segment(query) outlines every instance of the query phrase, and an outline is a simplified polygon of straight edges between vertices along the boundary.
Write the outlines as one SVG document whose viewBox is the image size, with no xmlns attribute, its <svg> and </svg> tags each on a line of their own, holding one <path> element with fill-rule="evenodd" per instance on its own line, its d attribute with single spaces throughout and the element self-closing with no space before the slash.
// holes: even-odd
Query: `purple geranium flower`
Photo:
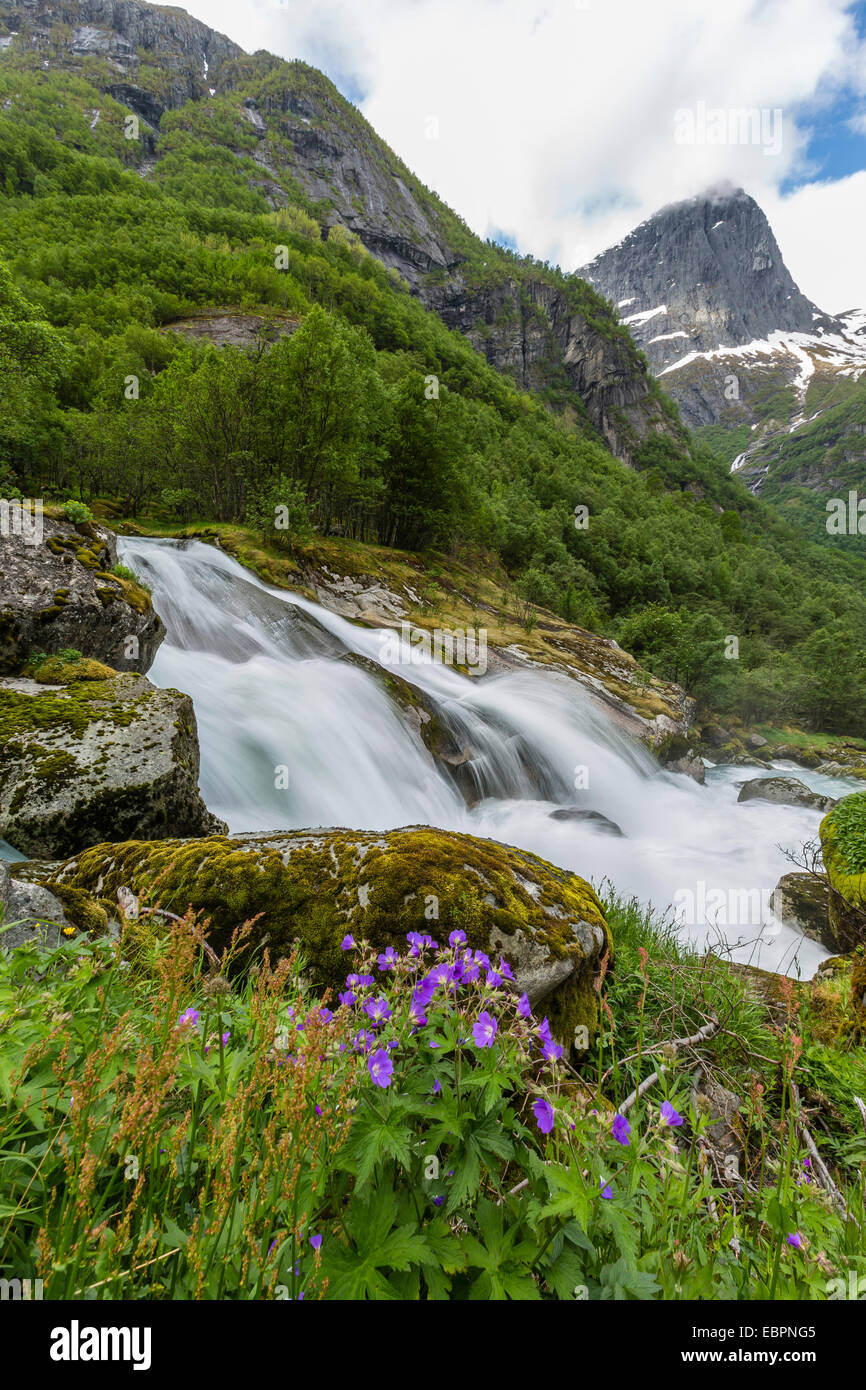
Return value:
<svg viewBox="0 0 866 1390">
<path fill-rule="evenodd" d="M 546 1015 L 538 1028 L 538 1035 L 542 1043 L 552 1041 L 549 1022 Z"/>
<path fill-rule="evenodd" d="M 519 1016 L 525 1019 L 531 1017 L 531 1008 L 528 996 L 525 992 L 518 1001 L 517 1010 Z"/>
<path fill-rule="evenodd" d="M 514 978 L 512 970 L 506 961 L 500 956 L 498 967 L 499 973 L 505 978 L 512 981 Z"/>
<path fill-rule="evenodd" d="M 321 1246 L 323 1238 L 321 1234 L 317 1234 L 310 1237 L 310 1244 L 315 1251 L 319 1250 Z"/>
<path fill-rule="evenodd" d="M 190 1007 L 180 1016 L 177 1026 L 194 1026 L 198 1024 L 200 1016 L 199 1011 Z"/>
<path fill-rule="evenodd" d="M 662 1104 L 660 1110 L 661 1119 L 669 1126 L 674 1127 L 681 1125 L 683 1122 L 683 1117 L 677 1112 L 669 1101 L 665 1100 Z"/>
<path fill-rule="evenodd" d="M 493 970 L 490 970 L 487 975 L 487 985 L 491 988 L 498 988 L 503 982 L 503 977 L 497 972 Z"/>
<path fill-rule="evenodd" d="M 602 1198 L 609 1200 L 612 1200 L 613 1194 L 609 1185 L 605 1185 L 604 1179 L 600 1178 L 600 1185 L 602 1189 L 601 1194 Z"/>
<path fill-rule="evenodd" d="M 378 957 L 378 963 L 380 971 L 385 971 L 394 969 L 399 961 L 399 955 L 393 946 L 389 946 L 384 953 L 380 953 Z"/>
<path fill-rule="evenodd" d="M 347 990 L 338 994 L 338 996 L 341 1006 L 349 1007 L 355 1003 L 356 997 L 354 993 L 350 990 Z"/>
<path fill-rule="evenodd" d="M 631 1129 L 629 1122 L 624 1115 L 617 1114 L 613 1122 L 612 1129 L 612 1137 L 619 1143 L 624 1146 L 629 1146 L 629 1136 Z"/>
<path fill-rule="evenodd" d="M 333 1015 L 332 1011 L 325 1007 L 319 1008 L 319 1016 L 323 1023 L 329 1023 L 333 1020 Z"/>
<path fill-rule="evenodd" d="M 473 1037 L 476 1044 L 480 1047 L 487 1047 L 492 1046 L 498 1027 L 496 1019 L 487 1011 L 482 1011 L 473 1026 Z"/>
<path fill-rule="evenodd" d="M 803 1238 L 799 1232 L 797 1232 L 786 1235 L 786 1243 L 797 1249 L 803 1248 L 804 1243 Z"/>
<path fill-rule="evenodd" d="M 455 930 L 449 934 L 449 943 L 453 948 L 461 945 L 465 945 L 467 939 L 465 933 L 461 930 Z"/>
<path fill-rule="evenodd" d="M 540 1098 L 535 1101 L 532 1108 L 536 1119 L 537 1125 L 541 1132 L 547 1134 L 551 1132 L 554 1126 L 554 1110 L 552 1106 L 549 1102 Z"/>
<path fill-rule="evenodd" d="M 440 1195 L 432 1197 L 433 1204 L 439 1207 L 444 1203 L 445 1199 L 444 1195 Z"/>
<path fill-rule="evenodd" d="M 374 1084 L 384 1089 L 390 1085 L 393 1073 L 393 1063 L 385 1050 L 380 1048 L 368 1058 L 367 1066 Z"/>
<path fill-rule="evenodd" d="M 341 943 L 341 950 L 347 950 L 352 949 L 355 945 L 354 937 L 351 934 L 347 934 L 343 939 Z"/>
<path fill-rule="evenodd" d="M 441 1085 L 438 1079 L 434 1079 L 433 1093 L 438 1095 L 441 1091 Z"/>
<path fill-rule="evenodd" d="M 387 1000 L 381 996 L 374 1000 L 368 1000 L 364 1006 L 364 1010 L 375 1023 L 380 1023 L 384 1022 L 392 1016 L 392 1011 L 388 1005 Z"/>
<path fill-rule="evenodd" d="M 561 1045 L 551 1040 L 547 1040 L 543 1046 L 543 1054 L 546 1060 L 550 1062 L 559 1060 L 563 1055 L 563 1049 Z"/>
<path fill-rule="evenodd" d="M 475 950 L 474 957 L 475 961 L 486 970 L 491 969 L 491 963 L 489 957 L 483 952 L 479 950 Z"/>
<path fill-rule="evenodd" d="M 375 1034 L 361 1029 L 355 1036 L 352 1041 L 353 1048 L 357 1051 L 363 1050 L 368 1052 L 371 1047 L 375 1045 L 376 1039 Z"/>
</svg>

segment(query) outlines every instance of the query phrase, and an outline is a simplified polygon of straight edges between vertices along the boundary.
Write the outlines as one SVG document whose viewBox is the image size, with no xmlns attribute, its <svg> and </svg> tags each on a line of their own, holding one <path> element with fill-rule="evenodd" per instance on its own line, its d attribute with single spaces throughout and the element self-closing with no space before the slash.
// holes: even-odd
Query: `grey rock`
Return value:
<svg viewBox="0 0 866 1390">
<path fill-rule="evenodd" d="M 199 750 L 192 700 L 178 691 L 157 689 L 144 677 L 127 673 L 102 682 L 81 682 L 74 686 L 43 686 L 29 680 L 0 679 L 0 716 L 15 732 L 0 748 L 0 834 L 32 857 L 63 857 L 100 842 L 125 838 L 156 839 L 172 836 L 220 833 L 227 828 L 207 811 L 198 790 Z"/>
<path fill-rule="evenodd" d="M 667 771 L 688 776 L 700 785 L 705 785 L 706 770 L 700 757 L 695 754 L 690 754 L 665 764 Z"/>
<path fill-rule="evenodd" d="M 122 584 L 109 572 L 117 559 L 116 540 L 111 532 L 94 524 L 81 528 L 45 517 L 41 544 L 29 545 L 24 536 L 0 536 L 0 675 L 15 675 L 33 654 L 75 649 L 120 671 L 147 671 L 166 632 L 161 621 L 151 607 L 141 614 L 126 601 Z"/>
<path fill-rule="evenodd" d="M 704 741 L 709 747 L 714 749 L 723 747 L 730 742 L 733 736 L 731 731 L 720 726 L 712 725 L 702 730 L 702 734 Z"/>
<path fill-rule="evenodd" d="M 58 944 L 63 926 L 68 925 L 61 903 L 48 889 L 39 884 L 18 880 L 11 875 L 8 864 L 0 859 L 0 901 L 3 929 L 0 933 L 0 949 L 10 950 L 38 938 L 44 945 L 53 946 Z"/>
<path fill-rule="evenodd" d="M 689 353 L 748 344 L 778 330 L 814 332 L 819 311 L 800 291 L 787 269 L 769 224 L 758 204 L 742 190 L 729 185 L 665 207 L 637 227 L 622 242 L 598 256 L 580 272 L 592 285 L 615 304 L 657 373 Z M 664 311 L 649 318 L 640 317 L 664 306 Z"/>
<path fill-rule="evenodd" d="M 831 924 L 829 914 L 829 881 L 824 877 L 802 872 L 791 872 L 782 876 L 772 894 L 770 904 L 774 913 L 782 922 L 799 930 L 806 936 L 826 947 L 831 953 L 836 954 L 843 949 Z"/>
<path fill-rule="evenodd" d="M 777 804 L 805 807 L 823 811 L 830 810 L 836 803 L 835 799 L 811 792 L 807 786 L 796 778 L 788 777 L 755 778 L 742 785 L 738 798 L 739 803 L 755 800 L 763 800 Z"/>
<path fill-rule="evenodd" d="M 747 737 L 746 741 L 749 746 L 754 749 L 764 748 L 768 746 L 768 740 L 762 736 L 756 733 L 752 733 Z"/>
<path fill-rule="evenodd" d="M 617 837 L 623 837 L 623 832 L 619 825 L 598 811 L 582 809 L 577 807 L 563 807 L 550 813 L 550 820 L 585 823 L 602 833 Z"/>
</svg>

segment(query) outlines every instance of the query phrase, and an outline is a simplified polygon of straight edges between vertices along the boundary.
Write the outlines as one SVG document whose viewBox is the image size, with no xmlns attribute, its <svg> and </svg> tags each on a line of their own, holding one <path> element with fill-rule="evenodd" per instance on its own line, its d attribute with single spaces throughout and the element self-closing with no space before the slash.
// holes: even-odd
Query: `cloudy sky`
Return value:
<svg viewBox="0 0 866 1390">
<path fill-rule="evenodd" d="M 866 303 L 866 0 L 723 0 L 506 0 L 243 0 L 179 0 L 187 10 L 248 49 L 262 48 L 321 67 L 408 165 L 482 236 L 492 236 L 572 271 L 664 204 L 728 179 L 746 188 L 766 210 L 790 269 L 805 293 L 829 313 Z M 753 109 L 764 116 L 744 131 L 733 112 Z"/>
</svg>

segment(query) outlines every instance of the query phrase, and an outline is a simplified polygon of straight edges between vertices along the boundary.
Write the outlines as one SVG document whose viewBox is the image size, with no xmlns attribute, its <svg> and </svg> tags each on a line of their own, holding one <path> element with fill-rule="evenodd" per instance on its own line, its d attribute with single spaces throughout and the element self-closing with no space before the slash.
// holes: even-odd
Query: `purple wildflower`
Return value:
<svg viewBox="0 0 866 1390">
<path fill-rule="evenodd" d="M 617 1114 L 613 1122 L 612 1129 L 612 1136 L 618 1143 L 624 1146 L 629 1146 L 629 1136 L 631 1129 L 629 1122 L 624 1115 Z"/>
<path fill-rule="evenodd" d="M 675 1127 L 683 1124 L 683 1117 L 677 1112 L 669 1101 L 665 1100 L 662 1104 L 660 1110 L 661 1118 L 665 1124 L 671 1127 Z"/>
<path fill-rule="evenodd" d="M 604 1179 L 600 1178 L 600 1185 L 602 1189 L 601 1194 L 602 1198 L 609 1200 L 612 1200 L 613 1194 L 609 1185 L 605 1185 Z"/>
<path fill-rule="evenodd" d="M 441 1091 L 441 1085 L 438 1079 L 435 1079 L 434 1082 L 433 1093 L 438 1095 Z"/>
<path fill-rule="evenodd" d="M 797 1249 L 803 1248 L 804 1243 L 802 1235 L 798 1232 L 797 1232 L 786 1235 L 786 1243 Z"/>
<path fill-rule="evenodd" d="M 528 996 L 525 992 L 518 1001 L 517 1010 L 520 1017 L 525 1019 L 531 1017 L 531 1008 Z"/>
<path fill-rule="evenodd" d="M 542 1133 L 549 1134 L 552 1130 L 554 1126 L 554 1110 L 552 1106 L 549 1102 L 539 1098 L 533 1105 L 532 1109 L 538 1127 Z"/>
<path fill-rule="evenodd" d="M 374 1084 L 384 1089 L 390 1085 L 393 1073 L 393 1063 L 385 1050 L 380 1048 L 368 1058 L 368 1069 Z"/>
<path fill-rule="evenodd" d="M 388 946 L 385 952 L 378 955 L 378 963 L 380 971 L 387 971 L 395 968 L 399 960 L 399 955 L 393 946 Z"/>
<path fill-rule="evenodd" d="M 449 944 L 455 948 L 461 945 L 465 945 L 467 940 L 465 932 L 461 930 L 455 930 L 449 934 Z"/>
<path fill-rule="evenodd" d="M 343 939 L 341 943 L 341 950 L 347 950 L 352 949 L 355 945 L 354 937 L 351 934 L 347 934 Z"/>
<path fill-rule="evenodd" d="M 384 1022 L 392 1016 L 392 1011 L 388 1005 L 387 1000 L 381 996 L 374 1000 L 368 1000 L 364 1006 L 364 1010 L 376 1024 Z"/>
<path fill-rule="evenodd" d="M 561 1045 L 552 1040 L 544 1042 L 543 1049 L 543 1054 L 546 1060 L 550 1062 L 557 1061 L 563 1056 L 563 1049 Z"/>
<path fill-rule="evenodd" d="M 177 1026 L 197 1025 L 200 1017 L 199 1011 L 191 1007 L 186 1010 L 180 1017 Z"/>
<path fill-rule="evenodd" d="M 492 1046 L 498 1027 L 496 1019 L 487 1011 L 482 1011 L 473 1026 L 473 1037 L 476 1044 L 480 1047 L 487 1047 Z"/>
<path fill-rule="evenodd" d="M 433 1204 L 439 1207 L 444 1203 L 445 1199 L 444 1195 L 440 1195 L 432 1197 Z"/>
<path fill-rule="evenodd" d="M 321 1234 L 317 1234 L 310 1237 L 310 1244 L 314 1251 L 318 1251 L 321 1247 L 323 1238 Z"/>
<path fill-rule="evenodd" d="M 356 996 L 353 991 L 347 990 L 338 994 L 340 1006 L 351 1007 L 356 1001 Z"/>
</svg>

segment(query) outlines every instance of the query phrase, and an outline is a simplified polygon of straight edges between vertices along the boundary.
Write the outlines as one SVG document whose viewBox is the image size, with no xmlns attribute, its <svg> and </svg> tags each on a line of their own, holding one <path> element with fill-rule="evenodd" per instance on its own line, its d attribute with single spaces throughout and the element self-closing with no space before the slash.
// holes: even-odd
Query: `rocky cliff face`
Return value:
<svg viewBox="0 0 866 1390">
<path fill-rule="evenodd" d="M 630 463 L 636 446 L 652 431 L 664 433 L 670 429 L 658 399 L 647 388 L 647 381 L 631 344 L 623 338 L 599 332 L 558 287 L 540 280 L 509 278 L 495 285 L 472 287 L 459 271 L 440 284 L 424 288 L 423 297 L 448 325 L 464 334 L 495 368 L 512 376 L 525 390 L 544 391 L 558 374 L 582 401 L 590 420 L 613 454 Z"/>
<path fill-rule="evenodd" d="M 759 437 L 801 422 L 811 411 L 805 397 L 814 379 L 858 375 L 866 369 L 866 340 L 860 315 L 827 316 L 800 292 L 785 263 L 763 210 L 744 190 L 726 187 L 664 208 L 581 270 L 596 290 L 611 300 L 667 393 L 676 401 L 686 424 L 692 428 L 713 424 L 762 426 Z"/>
<path fill-rule="evenodd" d="M 579 301 L 590 293 L 570 294 L 530 265 L 509 260 L 474 237 L 458 217 L 416 179 L 355 109 L 322 74 L 300 62 L 289 63 L 263 52 L 250 57 L 230 41 L 182 12 L 127 0 L 0 0 L 0 62 L 39 57 L 44 68 L 76 71 L 137 114 L 142 122 L 143 177 L 149 177 L 160 157 L 160 124 L 166 110 L 216 101 L 257 139 L 251 157 L 262 173 L 253 183 L 275 209 L 302 202 L 316 214 L 326 237 L 331 226 L 343 226 L 357 235 L 367 250 L 406 280 L 414 294 L 470 339 L 497 369 L 510 374 L 525 388 L 570 393 L 612 451 L 628 463 L 648 435 L 676 433 L 643 364 L 605 305 L 593 294 L 582 312 Z"/>
<path fill-rule="evenodd" d="M 741 189 L 728 188 L 665 207 L 581 271 L 591 284 L 614 303 L 657 372 L 689 353 L 739 346 L 764 338 L 776 331 L 813 333 L 826 318 L 799 290 L 784 263 L 777 243 L 762 209 Z"/>
</svg>

